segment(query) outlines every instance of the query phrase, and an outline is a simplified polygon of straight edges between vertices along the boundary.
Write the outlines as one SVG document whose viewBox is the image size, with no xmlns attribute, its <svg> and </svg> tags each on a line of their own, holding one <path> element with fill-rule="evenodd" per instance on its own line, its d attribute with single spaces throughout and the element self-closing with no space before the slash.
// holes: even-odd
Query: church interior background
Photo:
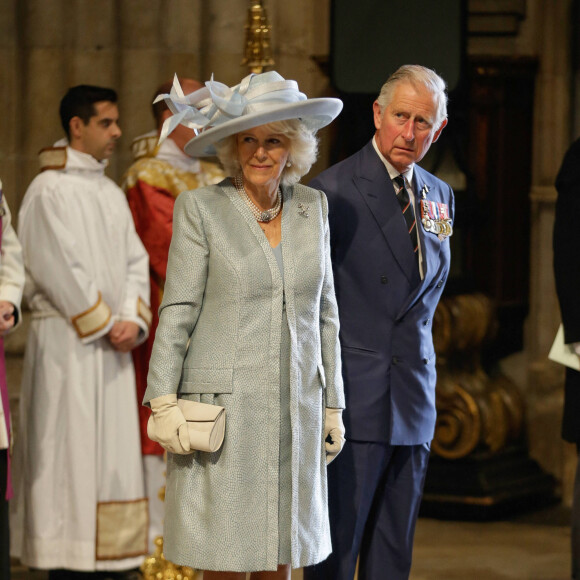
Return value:
<svg viewBox="0 0 580 580">
<path fill-rule="evenodd" d="M 0 178 L 14 217 L 28 185 L 38 170 L 37 151 L 61 138 L 57 105 L 68 87 L 83 83 L 114 87 L 119 92 L 122 137 L 107 174 L 118 183 L 131 161 L 130 140 L 154 128 L 149 106 L 155 87 L 175 74 L 206 81 L 213 73 L 216 79 L 232 86 L 249 71 L 242 63 L 249 7 L 261 4 L 267 9 L 273 67 L 286 78 L 295 79 L 308 96 L 341 96 L 346 106 L 339 122 L 321 132 L 321 155 L 310 176 L 357 149 L 372 136 L 371 104 L 382 83 L 395 68 L 412 60 L 436 68 L 450 83 L 449 124 L 438 145 L 424 162 L 428 168 L 454 186 L 458 215 L 453 243 L 453 272 L 433 325 L 439 360 L 438 406 L 439 418 L 424 503 L 425 514 L 483 521 L 545 501 L 569 506 L 576 463 L 575 449 L 560 438 L 564 369 L 546 358 L 560 320 L 552 271 L 552 232 L 556 194 L 554 181 L 567 147 L 580 135 L 580 2 L 576 0 L 450 0 L 399 3 L 389 0 L 295 0 L 291 2 L 235 0 L 0 0 L 0 108 L 4 113 L 0 129 Z M 13 414 L 16 418 L 26 326 L 7 339 L 8 376 Z"/>
</svg>

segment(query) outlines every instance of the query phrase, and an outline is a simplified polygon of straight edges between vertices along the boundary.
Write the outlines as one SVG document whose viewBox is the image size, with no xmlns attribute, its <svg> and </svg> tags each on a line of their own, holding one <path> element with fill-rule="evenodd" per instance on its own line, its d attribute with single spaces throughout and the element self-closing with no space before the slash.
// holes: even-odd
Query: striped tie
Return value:
<svg viewBox="0 0 580 580">
<path fill-rule="evenodd" d="M 418 239 L 415 214 L 413 206 L 410 200 L 409 194 L 406 188 L 403 176 L 399 174 L 394 180 L 397 198 L 401 207 L 401 209 L 407 225 L 414 253 L 418 252 Z"/>
</svg>

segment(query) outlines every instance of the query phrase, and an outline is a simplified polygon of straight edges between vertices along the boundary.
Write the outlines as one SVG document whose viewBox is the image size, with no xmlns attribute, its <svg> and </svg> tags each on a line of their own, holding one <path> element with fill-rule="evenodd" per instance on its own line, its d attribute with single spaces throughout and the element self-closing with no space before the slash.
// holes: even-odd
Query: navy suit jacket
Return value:
<svg viewBox="0 0 580 580">
<path fill-rule="evenodd" d="M 450 265 L 450 238 L 439 239 L 437 235 L 426 231 L 421 224 L 417 203 L 424 185 L 428 187 L 426 199 L 447 204 L 451 220 L 454 213 L 454 199 L 451 187 L 415 164 L 414 171 L 415 210 L 423 259 L 424 279 L 421 279 L 404 218 L 387 170 L 370 142 L 357 153 L 320 174 L 309 185 L 325 192 L 328 198 L 332 258 L 341 327 L 340 331 L 346 400 L 345 422 L 347 437 L 352 440 L 390 443 L 394 445 L 416 445 L 428 442 L 433 438 L 436 414 L 435 403 L 436 369 L 431 327 L 434 312 L 444 288 Z"/>
</svg>

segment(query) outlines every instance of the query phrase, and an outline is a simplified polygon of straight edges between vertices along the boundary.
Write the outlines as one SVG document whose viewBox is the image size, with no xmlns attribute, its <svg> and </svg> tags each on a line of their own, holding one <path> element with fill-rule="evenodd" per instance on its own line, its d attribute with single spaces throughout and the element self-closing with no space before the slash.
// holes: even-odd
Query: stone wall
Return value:
<svg viewBox="0 0 580 580">
<path fill-rule="evenodd" d="M 3 73 L 0 91 L 0 105 L 6 113 L 0 128 L 0 172 L 9 204 L 16 210 L 29 183 L 37 171 L 37 151 L 63 136 L 58 117 L 58 103 L 68 87 L 82 83 L 110 86 L 118 90 L 121 122 L 123 133 L 117 153 L 111 161 L 109 175 L 117 181 L 130 163 L 129 144 L 134 137 L 152 128 L 150 105 L 155 87 L 175 74 L 206 80 L 214 73 L 216 79 L 229 84 L 237 83 L 248 72 L 241 64 L 248 5 L 248 0 L 147 0 L 12 0 L 0 0 L 0 65 Z M 310 56 L 328 52 L 329 1 L 296 0 L 291 3 L 270 2 L 266 5 L 272 26 L 272 43 L 276 67 L 286 78 L 294 78 L 310 97 L 329 93 L 328 81 Z"/>
</svg>

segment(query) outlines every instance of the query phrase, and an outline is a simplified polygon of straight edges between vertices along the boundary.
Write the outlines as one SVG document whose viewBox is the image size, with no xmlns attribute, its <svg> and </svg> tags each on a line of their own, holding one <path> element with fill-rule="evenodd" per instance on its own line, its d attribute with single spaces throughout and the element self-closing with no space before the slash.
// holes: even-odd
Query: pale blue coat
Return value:
<svg viewBox="0 0 580 580">
<path fill-rule="evenodd" d="M 326 197 L 322 192 L 300 185 L 283 187 L 282 240 L 284 287 L 276 259 L 262 230 L 229 179 L 221 184 L 183 193 L 177 199 L 165 289 L 144 401 L 177 392 L 180 397 L 221 405 L 226 408 L 226 432 L 223 447 L 213 455 L 201 452 L 184 456 L 168 454 L 164 548 L 167 559 L 201 569 L 238 571 L 275 570 L 278 564 L 278 523 L 280 411 L 280 342 L 284 293 L 291 340 L 290 373 L 290 401 L 292 432 L 292 522 L 292 567 L 297 568 L 324 560 L 331 550 L 327 505 L 326 463 L 323 436 L 324 406 L 343 408 L 344 402 L 338 335 L 339 325 L 330 258 Z"/>
</svg>

